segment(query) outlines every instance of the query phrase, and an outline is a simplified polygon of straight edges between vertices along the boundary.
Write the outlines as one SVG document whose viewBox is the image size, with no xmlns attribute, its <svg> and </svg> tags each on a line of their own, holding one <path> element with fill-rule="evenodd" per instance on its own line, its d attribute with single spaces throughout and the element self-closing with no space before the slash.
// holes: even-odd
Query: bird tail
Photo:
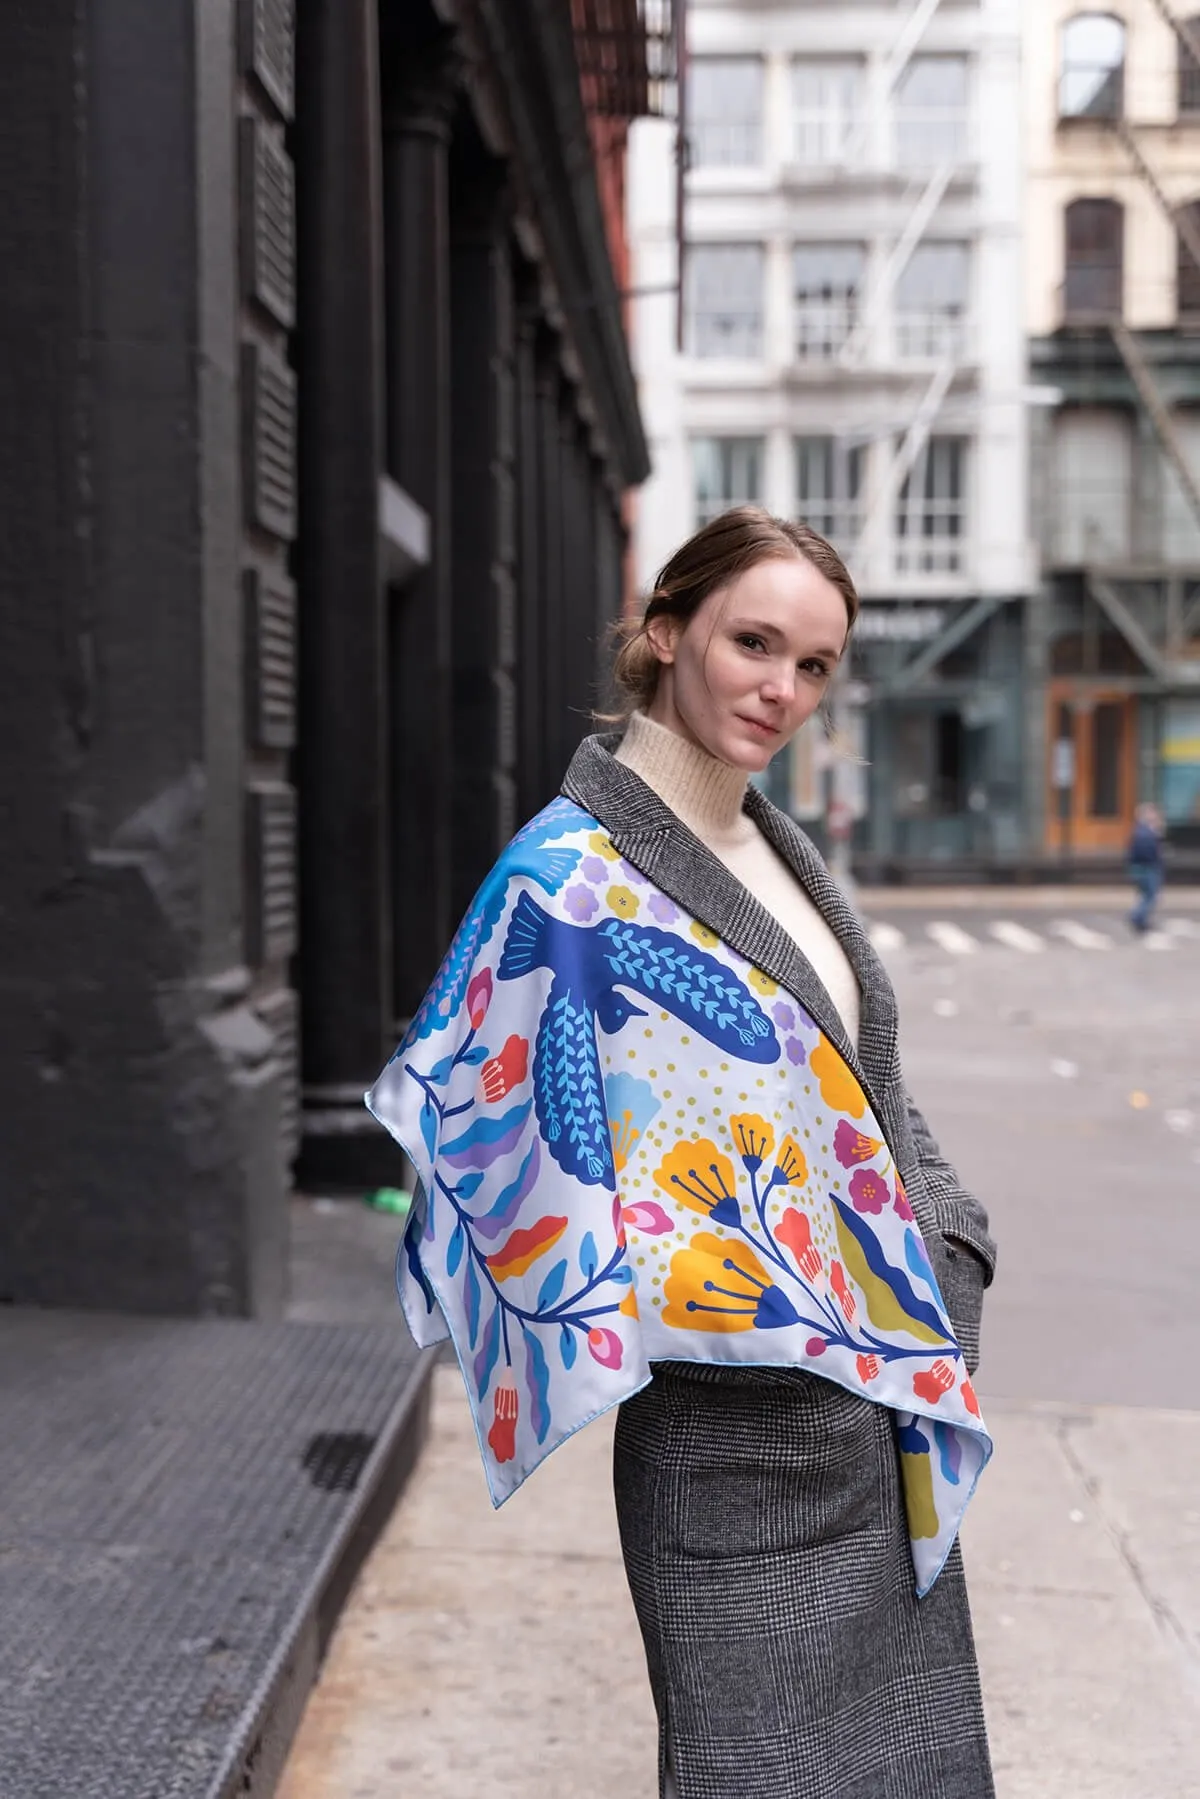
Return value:
<svg viewBox="0 0 1200 1799">
<path fill-rule="evenodd" d="M 505 942 L 497 970 L 499 979 L 515 979 L 539 967 L 551 965 L 550 940 L 556 924 L 524 891 L 519 897 L 511 915 Z"/>
</svg>

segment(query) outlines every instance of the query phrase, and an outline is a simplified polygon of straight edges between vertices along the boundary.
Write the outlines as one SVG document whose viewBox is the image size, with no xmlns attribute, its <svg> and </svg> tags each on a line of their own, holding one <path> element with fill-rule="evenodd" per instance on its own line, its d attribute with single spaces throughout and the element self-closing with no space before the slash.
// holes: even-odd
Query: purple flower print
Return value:
<svg viewBox="0 0 1200 1799">
<path fill-rule="evenodd" d="M 878 1215 L 892 1196 L 882 1177 L 870 1169 L 860 1168 L 851 1178 L 849 1186 L 850 1197 L 856 1211 Z"/>
<path fill-rule="evenodd" d="M 654 893 L 648 901 L 649 910 L 656 920 L 663 924 L 667 924 L 676 920 L 679 916 L 678 909 L 668 897 L 660 893 Z"/>
<path fill-rule="evenodd" d="M 596 856 L 589 856 L 584 858 L 580 865 L 580 872 L 587 881 L 597 883 L 608 880 L 609 869 L 605 861 Z"/>
<path fill-rule="evenodd" d="M 781 1001 L 775 1005 L 772 1012 L 772 1016 L 779 1027 L 784 1030 L 790 1031 L 795 1028 L 795 1018 L 792 1008 Z"/>
<path fill-rule="evenodd" d="M 598 909 L 599 901 L 587 886 L 576 884 L 567 890 L 564 901 L 567 912 L 572 918 L 581 923 L 587 922 Z"/>
<path fill-rule="evenodd" d="M 787 1038 L 785 1048 L 788 1059 L 794 1066 L 800 1066 L 806 1060 L 804 1045 L 796 1038 Z"/>
<path fill-rule="evenodd" d="M 646 877 L 622 857 L 618 864 L 619 872 L 624 879 L 640 885 L 645 883 Z"/>
</svg>

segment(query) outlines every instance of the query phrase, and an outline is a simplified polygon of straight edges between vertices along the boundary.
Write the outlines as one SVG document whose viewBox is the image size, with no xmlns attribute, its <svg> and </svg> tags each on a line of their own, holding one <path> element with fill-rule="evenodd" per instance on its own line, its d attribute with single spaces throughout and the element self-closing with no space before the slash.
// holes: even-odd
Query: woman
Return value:
<svg viewBox="0 0 1200 1799">
<path fill-rule="evenodd" d="M 666 565 L 616 668 L 631 709 L 623 736 L 584 742 L 556 802 L 517 838 L 483 887 L 417 1019 L 369 1103 L 414 1155 L 424 1199 L 404 1241 L 402 1297 L 419 1341 L 450 1333 L 464 1367 L 497 1503 L 568 1432 L 619 1400 L 614 1475 L 621 1537 L 660 1722 L 660 1792 L 684 1799 L 988 1799 L 993 1789 L 956 1525 L 990 1448 L 969 1379 L 993 1251 L 983 1213 L 942 1158 L 902 1084 L 891 985 L 808 839 L 749 783 L 820 707 L 858 612 L 854 585 L 834 550 L 809 529 L 741 507 L 700 530 Z"/>
</svg>

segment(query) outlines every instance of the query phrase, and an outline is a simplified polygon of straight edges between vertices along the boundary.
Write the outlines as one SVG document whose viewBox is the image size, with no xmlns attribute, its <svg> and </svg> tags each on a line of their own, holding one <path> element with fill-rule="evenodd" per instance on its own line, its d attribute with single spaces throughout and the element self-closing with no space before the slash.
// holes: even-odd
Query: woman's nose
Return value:
<svg viewBox="0 0 1200 1799">
<path fill-rule="evenodd" d="M 781 703 L 788 703 L 794 695 L 795 687 L 795 671 L 790 663 L 772 668 L 766 672 L 762 687 L 763 696 Z"/>
</svg>

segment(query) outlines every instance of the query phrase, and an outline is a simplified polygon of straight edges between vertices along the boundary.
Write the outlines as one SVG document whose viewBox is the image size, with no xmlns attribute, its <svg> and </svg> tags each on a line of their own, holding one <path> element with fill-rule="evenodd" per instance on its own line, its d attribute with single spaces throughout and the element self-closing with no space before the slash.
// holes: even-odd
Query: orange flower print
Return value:
<svg viewBox="0 0 1200 1799">
<path fill-rule="evenodd" d="M 528 1041 L 514 1034 L 509 1036 L 499 1054 L 483 1064 L 480 1076 L 484 1099 L 493 1104 L 525 1079 L 528 1065 Z"/>
<path fill-rule="evenodd" d="M 515 1229 L 501 1248 L 486 1258 L 488 1268 L 498 1281 L 525 1274 L 532 1263 L 554 1246 L 566 1231 L 568 1219 L 564 1216 L 546 1215 L 531 1227 Z"/>
<path fill-rule="evenodd" d="M 858 1374 L 864 1384 L 868 1384 L 878 1376 L 881 1365 L 877 1356 L 873 1354 L 859 1354 L 856 1363 Z"/>
<path fill-rule="evenodd" d="M 981 1416 L 979 1403 L 971 1382 L 969 1378 L 964 1377 L 961 1383 L 960 1391 L 964 1402 L 968 1410 L 977 1418 Z"/>
<path fill-rule="evenodd" d="M 761 1116 L 753 1114 L 740 1114 L 730 1116 L 729 1124 L 736 1150 L 748 1172 L 756 1172 L 770 1155 L 774 1147 L 775 1138 L 773 1129 Z"/>
<path fill-rule="evenodd" d="M 708 1217 L 714 1222 L 737 1228 L 742 1220 L 736 1196 L 733 1165 L 729 1158 L 719 1152 L 711 1140 L 699 1139 L 678 1144 L 661 1162 L 655 1172 L 655 1181 L 674 1201 Z"/>
<path fill-rule="evenodd" d="M 629 887 L 615 885 L 608 888 L 606 895 L 606 902 L 610 910 L 624 918 L 634 918 L 640 909 L 640 901 Z"/>
<path fill-rule="evenodd" d="M 519 1411 L 519 1397 L 514 1377 L 509 1371 L 500 1378 L 495 1391 L 493 1422 L 487 1434 L 487 1440 L 498 1463 L 510 1461 L 515 1458 L 515 1437 Z"/>
<path fill-rule="evenodd" d="M 830 1283 L 848 1323 L 853 1323 L 856 1314 L 857 1304 L 847 1282 L 845 1273 L 840 1262 L 833 1260 L 830 1269 Z"/>
<path fill-rule="evenodd" d="M 811 1282 L 816 1280 L 823 1266 L 822 1258 L 812 1239 L 811 1223 L 806 1213 L 797 1207 L 789 1207 L 775 1226 L 774 1236 L 791 1252 L 804 1276 Z"/>
<path fill-rule="evenodd" d="M 755 1253 L 746 1244 L 701 1231 L 689 1246 L 673 1255 L 664 1293 L 667 1302 L 662 1314 L 662 1322 L 671 1328 L 728 1333 L 756 1329 L 782 1328 L 799 1322 L 796 1312 Z"/>
<path fill-rule="evenodd" d="M 929 1371 L 919 1373 L 913 1377 L 913 1389 L 917 1396 L 934 1405 L 954 1386 L 955 1378 L 953 1368 L 944 1360 L 940 1359 L 934 1363 Z"/>
<path fill-rule="evenodd" d="M 822 1034 L 816 1048 L 810 1053 L 809 1064 L 819 1082 L 822 1099 L 834 1111 L 845 1113 L 856 1119 L 864 1115 L 866 1108 L 865 1097 L 855 1077 L 833 1045 Z"/>
<path fill-rule="evenodd" d="M 782 1141 L 776 1156 L 771 1184 L 797 1186 L 803 1185 L 808 1179 L 808 1168 L 806 1156 L 790 1132 Z"/>
</svg>

